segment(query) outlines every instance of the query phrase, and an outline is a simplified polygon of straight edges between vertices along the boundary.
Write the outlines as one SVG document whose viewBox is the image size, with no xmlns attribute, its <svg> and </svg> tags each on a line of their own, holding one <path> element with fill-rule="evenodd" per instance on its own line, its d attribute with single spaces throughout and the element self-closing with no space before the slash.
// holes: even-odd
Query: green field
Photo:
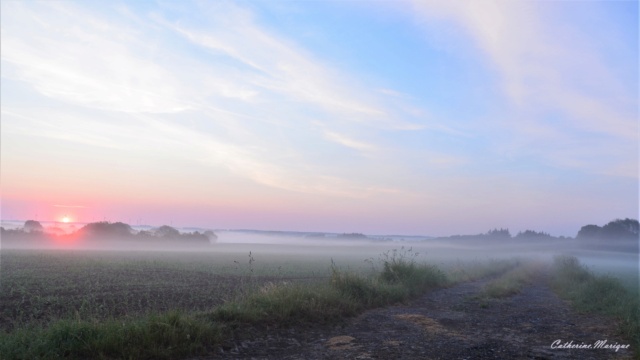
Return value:
<svg viewBox="0 0 640 360">
<path fill-rule="evenodd" d="M 57 319 L 67 318 L 98 319 L 130 317 L 173 310 L 192 311 L 204 311 L 236 297 L 250 286 L 274 282 L 306 282 L 329 277 L 330 257 L 300 253 L 295 255 L 270 253 L 258 254 L 243 250 L 196 253 L 185 252 L 57 251 L 3 250 L 0 259 L 2 274 L 0 281 L 0 329 L 6 330 L 36 324 L 45 324 Z"/>
<path fill-rule="evenodd" d="M 459 251 L 439 252 L 432 249 L 401 248 L 389 249 L 388 245 L 366 247 L 277 246 L 253 244 L 237 245 L 220 244 L 212 252 L 22 250 L 3 250 L 0 254 L 0 339 L 0 350 L 6 358 L 26 359 L 58 357 L 83 358 L 92 354 L 102 358 L 173 358 L 206 352 L 225 338 L 222 334 L 239 323 L 265 323 L 275 325 L 303 322 L 334 322 L 369 308 L 405 301 L 434 288 L 487 276 L 496 277 L 485 289 L 488 296 L 499 297 L 517 293 L 527 282 L 533 267 L 539 270 L 544 262 L 505 257 L 496 259 L 471 257 Z"/>
</svg>

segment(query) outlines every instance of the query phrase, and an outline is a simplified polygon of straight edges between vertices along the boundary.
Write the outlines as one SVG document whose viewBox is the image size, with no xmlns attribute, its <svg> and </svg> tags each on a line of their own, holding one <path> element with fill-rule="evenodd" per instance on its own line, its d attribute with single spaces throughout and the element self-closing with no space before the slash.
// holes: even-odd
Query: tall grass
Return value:
<svg viewBox="0 0 640 360">
<path fill-rule="evenodd" d="M 619 280 L 610 276 L 597 276 L 581 265 L 577 258 L 569 256 L 559 256 L 554 259 L 552 285 L 561 296 L 571 301 L 575 308 L 580 311 L 590 313 L 598 313 L 616 317 L 620 322 L 620 329 L 621 335 L 632 341 L 632 346 L 635 350 L 636 357 L 640 359 L 640 299 L 637 293 L 633 293 L 623 286 Z"/>
<path fill-rule="evenodd" d="M 240 300 L 227 303 L 214 310 L 211 314 L 212 320 L 241 323 L 286 324 L 303 322 L 324 323 L 339 320 L 369 308 L 387 305 L 407 300 L 423 293 L 428 290 L 447 284 L 447 279 L 444 273 L 434 266 L 417 263 L 414 258 L 405 257 L 403 253 L 395 252 L 382 260 L 383 267 L 382 271 L 369 276 L 353 272 L 343 271 L 332 262 L 330 283 L 302 284 L 279 284 L 252 294 Z"/>
</svg>

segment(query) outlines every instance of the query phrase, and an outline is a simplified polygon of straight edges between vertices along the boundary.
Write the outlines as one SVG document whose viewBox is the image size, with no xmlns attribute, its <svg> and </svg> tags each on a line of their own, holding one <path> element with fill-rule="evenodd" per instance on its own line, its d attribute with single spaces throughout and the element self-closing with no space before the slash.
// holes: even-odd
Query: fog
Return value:
<svg viewBox="0 0 640 360">
<path fill-rule="evenodd" d="M 595 272 L 617 274 L 638 273 L 638 241 L 619 241 L 611 239 L 601 239 L 597 241 L 587 241 L 570 238 L 546 238 L 542 239 L 496 238 L 477 236 L 438 238 L 414 236 L 378 236 L 358 234 L 308 233 L 294 232 L 276 232 L 245 230 L 214 230 L 215 236 L 207 238 L 203 236 L 207 229 L 191 228 L 179 229 L 179 237 L 157 237 L 158 228 L 147 226 L 132 226 L 130 235 L 120 236 L 82 232 L 84 224 L 43 223 L 43 232 L 30 232 L 21 230 L 23 223 L 2 222 L 3 229 L 0 245 L 1 249 L 14 249 L 118 251 L 152 253 L 156 252 L 211 253 L 245 254 L 251 252 L 258 255 L 302 256 L 320 261 L 338 260 L 346 263 L 361 262 L 367 259 L 376 259 L 389 251 L 406 251 L 410 248 L 413 255 L 417 253 L 416 260 L 437 264 L 444 264 L 459 261 L 477 261 L 506 258 L 521 257 L 549 260 L 559 254 L 575 256 Z"/>
<path fill-rule="evenodd" d="M 630 246 L 623 252 L 619 246 L 611 250 L 599 249 L 589 244 L 582 244 L 574 239 L 559 239 L 540 241 L 519 241 L 512 239 L 499 240 L 467 239 L 434 239 L 424 238 L 420 240 L 392 237 L 357 239 L 341 238 L 334 234 L 321 237 L 296 234 L 266 233 L 242 231 L 218 230 L 216 242 L 190 242 L 164 239 L 147 241 L 116 237 L 102 237 L 94 239 L 68 238 L 53 236 L 33 239 L 19 238 L 15 239 L 5 234 L 0 240 L 0 249 L 67 250 L 94 250 L 152 252 L 195 252 L 244 253 L 265 254 L 312 255 L 320 259 L 349 258 L 360 261 L 371 258 L 376 259 L 387 251 L 411 249 L 414 254 L 418 253 L 417 259 L 433 263 L 442 263 L 454 261 L 482 260 L 517 257 L 535 258 L 549 260 L 556 255 L 562 254 L 576 256 L 595 271 L 604 272 L 630 272 L 638 269 L 638 252 Z"/>
</svg>

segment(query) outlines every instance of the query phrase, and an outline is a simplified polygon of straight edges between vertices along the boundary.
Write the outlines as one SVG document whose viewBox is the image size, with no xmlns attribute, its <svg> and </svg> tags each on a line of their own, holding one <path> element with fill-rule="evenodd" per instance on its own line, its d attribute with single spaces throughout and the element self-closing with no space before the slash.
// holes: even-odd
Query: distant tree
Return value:
<svg viewBox="0 0 640 360">
<path fill-rule="evenodd" d="M 516 238 L 523 239 L 536 239 L 551 238 L 553 237 L 549 234 L 544 232 L 538 232 L 530 230 L 526 230 L 523 232 L 519 232 L 516 236 Z"/>
<path fill-rule="evenodd" d="M 338 234 L 338 238 L 355 239 L 367 239 L 367 236 L 361 233 L 344 233 L 339 235 Z"/>
<path fill-rule="evenodd" d="M 78 230 L 79 233 L 86 236 L 130 237 L 133 233 L 133 230 L 130 225 L 120 222 L 113 223 L 105 222 L 98 222 L 94 223 L 90 223 Z"/>
<path fill-rule="evenodd" d="M 197 232 L 199 231 L 195 231 L 191 233 L 188 233 L 180 234 L 176 237 L 171 237 L 173 238 L 181 240 L 191 241 L 195 241 L 203 243 L 209 243 L 209 237 L 203 233 Z"/>
<path fill-rule="evenodd" d="M 576 238 L 581 239 L 591 239 L 599 237 L 601 231 L 600 227 L 596 225 L 590 224 L 591 225 L 586 225 L 581 228 L 577 234 Z"/>
<path fill-rule="evenodd" d="M 40 232 L 44 231 L 44 227 L 42 226 L 40 222 L 33 220 L 27 220 L 24 225 L 22 229 L 26 232 L 32 232 L 36 231 Z"/>
<path fill-rule="evenodd" d="M 214 232 L 210 230 L 206 230 L 204 233 L 204 234 L 208 239 L 211 243 L 213 243 L 217 241 L 218 237 Z"/>
<path fill-rule="evenodd" d="M 610 222 L 602 227 L 600 236 L 604 238 L 611 239 L 629 239 L 638 238 L 638 220 L 627 219 L 621 220 L 620 218 Z"/>
<path fill-rule="evenodd" d="M 2 241 L 7 241 L 7 243 L 13 243 L 22 242 L 20 243 L 34 242 L 32 241 L 38 242 L 43 241 L 49 238 L 49 235 L 44 232 L 40 230 L 36 227 L 30 230 L 25 230 L 25 228 L 7 229 L 0 227 L 0 236 L 2 239 Z M 31 227 L 27 227 L 28 229 Z"/>
<path fill-rule="evenodd" d="M 640 223 L 638 220 L 626 218 L 627 219 L 621 220 L 617 220 L 619 221 L 632 233 L 636 235 L 640 235 Z"/>
<path fill-rule="evenodd" d="M 136 235 L 137 238 L 145 239 L 149 239 L 153 238 L 153 234 L 151 232 L 143 230 L 140 230 Z"/>
<path fill-rule="evenodd" d="M 500 228 L 502 229 L 494 229 L 487 232 L 486 236 L 494 238 L 511 238 L 511 235 L 508 229 L 504 229 Z"/>
<path fill-rule="evenodd" d="M 628 239 L 638 239 L 640 231 L 640 225 L 638 220 L 626 218 L 625 220 L 619 219 L 613 220 L 602 227 L 595 225 L 587 225 L 582 227 L 577 234 L 577 239 L 615 239 L 619 240 Z"/>
<path fill-rule="evenodd" d="M 176 229 L 170 226 L 164 225 L 154 231 L 154 235 L 158 237 L 165 238 L 176 238 L 180 237 L 180 232 Z"/>
<path fill-rule="evenodd" d="M 67 231 L 66 231 L 60 227 L 54 226 L 50 227 L 49 226 L 46 230 L 47 233 L 51 234 L 62 235 L 67 233 Z"/>
</svg>

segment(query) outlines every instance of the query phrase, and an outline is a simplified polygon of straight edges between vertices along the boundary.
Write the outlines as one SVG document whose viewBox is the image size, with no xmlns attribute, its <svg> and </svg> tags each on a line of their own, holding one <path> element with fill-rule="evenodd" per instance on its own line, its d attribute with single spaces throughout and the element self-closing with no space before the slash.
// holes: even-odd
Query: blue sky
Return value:
<svg viewBox="0 0 640 360">
<path fill-rule="evenodd" d="M 77 221 L 116 220 L 212 227 L 441 235 L 482 232 L 495 227 L 542 230 L 557 235 L 574 235 L 582 225 L 638 215 L 638 3 L 634 1 L 397 1 L 178 2 L 18 1 L 2 1 L 2 164 L 2 218 L 59 218 L 65 214 Z"/>
</svg>

